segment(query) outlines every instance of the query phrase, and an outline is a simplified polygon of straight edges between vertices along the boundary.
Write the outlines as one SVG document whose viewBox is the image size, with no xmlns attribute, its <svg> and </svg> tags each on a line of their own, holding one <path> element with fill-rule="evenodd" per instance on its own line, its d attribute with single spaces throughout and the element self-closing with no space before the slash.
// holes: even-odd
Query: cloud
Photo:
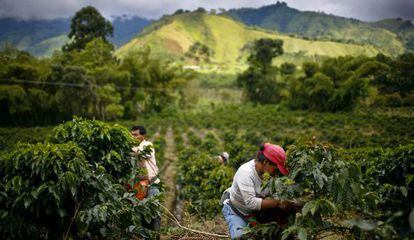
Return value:
<svg viewBox="0 0 414 240">
<path fill-rule="evenodd" d="M 60 17 L 70 17 L 82 7 L 89 5 L 96 7 L 105 17 L 127 14 L 128 15 L 137 15 L 148 18 L 157 18 L 164 14 L 170 14 L 179 9 L 184 9 L 193 10 L 199 7 L 203 7 L 207 9 L 251 7 L 259 7 L 277 2 L 274 0 L 0 0 L 0 17 L 11 17 L 25 19 L 50 19 Z M 321 11 L 341 16 L 350 17 L 366 20 L 375 20 L 392 17 L 400 17 L 414 19 L 414 0 L 311 0 L 285 0 L 289 6 L 302 10 Z"/>
<path fill-rule="evenodd" d="M 350 17 L 368 21 L 372 21 L 389 18 L 401 17 L 407 19 L 414 19 L 414 0 L 315 0 L 311 1 L 301 0 L 291 0 L 286 2 L 288 2 L 290 6 L 305 10 L 322 11 L 340 16 Z"/>
<path fill-rule="evenodd" d="M 62 1 L 52 0 L 0 0 L 0 17 L 8 17 L 24 19 L 46 19 L 62 17 L 67 17 L 73 14 L 80 6 L 80 1 L 76 0 L 66 0 Z"/>
</svg>

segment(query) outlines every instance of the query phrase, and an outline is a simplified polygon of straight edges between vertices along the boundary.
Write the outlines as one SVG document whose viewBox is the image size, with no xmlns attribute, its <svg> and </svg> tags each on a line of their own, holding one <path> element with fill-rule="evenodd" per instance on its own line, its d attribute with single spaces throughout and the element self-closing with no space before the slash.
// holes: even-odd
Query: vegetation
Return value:
<svg viewBox="0 0 414 240">
<path fill-rule="evenodd" d="M 1 119 L 1 124 L 29 125 L 36 124 L 49 124 L 71 119 L 73 115 L 77 115 L 106 120 L 111 120 L 121 118 L 132 118 L 146 112 L 159 111 L 168 106 L 166 103 L 174 104 L 182 97 L 174 89 L 185 85 L 192 76 L 180 68 L 172 66 L 163 61 L 152 58 L 149 48 L 145 51 L 130 53 L 121 63 L 112 54 L 112 47 L 100 39 L 94 39 L 86 45 L 85 50 L 65 52 L 57 54 L 51 59 L 39 60 L 26 53 L 9 47 L 0 53 L 0 61 L 2 65 L 0 69 L 0 79 L 2 79 L 0 87 Z"/>
<path fill-rule="evenodd" d="M 79 119 L 55 128 L 52 140 L 57 143 L 22 144 L 9 151 L 3 153 L 0 162 L 0 177 L 3 183 L 0 188 L 0 219 L 0 229 L 2 236 L 9 238 L 35 238 L 42 239 L 99 237 L 104 238 L 126 238 L 134 236 L 148 237 L 152 233 L 142 226 L 147 223 L 160 212 L 158 197 L 151 198 L 146 201 L 139 201 L 134 197 L 134 193 L 129 193 L 123 185 L 130 181 L 130 176 L 134 174 L 127 150 L 131 149 L 133 142 L 132 137 L 126 129 L 118 126 L 111 126 L 98 122 Z"/>
<path fill-rule="evenodd" d="M 71 18 L 62 18 L 47 20 L 28 20 L 5 18 L 0 18 L 0 27 L 1 31 L 0 38 L 0 49 L 3 49 L 7 45 L 15 47 L 22 51 L 26 51 L 37 57 L 51 57 L 54 51 L 61 50 L 63 46 L 69 42 L 69 38 L 66 36 L 70 33 Z M 113 36 L 107 39 L 118 48 L 136 36 L 145 27 L 151 22 L 147 19 L 136 16 L 132 17 L 119 17 L 112 19 L 112 24 L 114 29 Z"/>
<path fill-rule="evenodd" d="M 274 222 L 260 224 L 246 230 L 248 235 L 254 239 L 286 239 L 290 236 L 305 239 L 314 239 L 333 234 L 338 237 L 348 237 L 362 239 L 378 238 L 389 239 L 396 238 L 403 239 L 411 236 L 409 215 L 413 213 L 412 190 L 413 153 L 412 136 L 402 137 L 402 135 L 391 137 L 387 132 L 395 134 L 397 129 L 403 129 L 413 122 L 412 116 L 397 123 L 390 120 L 395 117 L 384 113 L 362 112 L 356 115 L 340 114 L 315 114 L 286 112 L 267 107 L 240 107 L 233 109 L 226 107 L 211 113 L 187 116 L 191 120 L 190 125 L 199 129 L 213 127 L 223 141 L 218 141 L 216 135 L 209 132 L 202 138 L 192 130 L 186 131 L 187 147 L 181 147 L 179 182 L 182 187 L 180 193 L 183 198 L 188 201 L 187 209 L 205 219 L 220 212 L 217 202 L 221 196 L 220 191 L 229 187 L 235 170 L 243 163 L 253 158 L 260 142 L 277 142 L 288 149 L 288 164 L 290 171 L 289 177 L 268 179 L 267 183 L 278 198 L 293 199 L 304 201 L 305 205 L 299 213 L 290 215 L 286 226 L 281 226 Z M 230 160 L 227 166 L 222 165 L 212 156 L 224 150 L 230 152 Z M 377 124 L 378 128 L 374 127 L 373 132 L 384 129 L 382 133 L 367 135 L 361 130 Z M 311 141 L 307 140 L 313 135 L 312 131 L 305 133 L 298 132 L 314 127 L 314 133 L 320 133 Z M 318 143 L 315 139 L 334 141 L 336 146 L 326 143 Z M 343 131 L 343 136 L 338 135 L 341 127 L 346 121 L 349 125 Z M 356 144 L 350 144 L 351 139 L 361 140 Z M 185 129 L 185 125 L 177 119 L 178 125 Z"/>
<path fill-rule="evenodd" d="M 238 84 L 243 88 L 246 99 L 256 103 L 283 103 L 294 109 L 308 109 L 322 111 L 339 111 L 352 109 L 359 104 L 366 105 L 391 105 L 395 106 L 412 105 L 413 83 L 413 70 L 414 54 L 410 53 L 401 55 L 394 60 L 381 54 L 374 58 L 364 57 L 342 57 L 325 59 L 321 64 L 314 62 L 303 62 L 302 69 L 304 76 L 292 75 L 296 66 L 285 64 L 278 68 L 272 65 L 272 59 L 283 54 L 282 44 L 281 40 L 262 39 L 254 42 L 254 47 L 249 58 L 249 68 L 237 77 Z M 401 100 L 395 102 L 395 97 L 387 101 L 385 96 L 395 96 Z M 283 79 L 278 81 L 277 77 Z"/>
<path fill-rule="evenodd" d="M 412 206 L 412 181 L 408 177 L 413 161 L 413 146 L 411 145 L 375 154 L 369 151 L 365 153 L 370 156 L 364 159 L 350 157 L 347 162 L 340 158 L 330 146 L 313 143 L 297 147 L 291 146 L 288 155 L 288 161 L 291 171 L 288 177 L 272 179 L 268 183 L 275 195 L 282 199 L 306 199 L 306 203 L 299 213 L 288 218 L 288 227 L 283 228 L 276 223 L 267 224 L 257 228 L 251 228 L 249 232 L 256 239 L 260 238 L 271 239 L 277 236 L 286 239 L 293 235 L 300 239 L 313 239 L 323 236 L 327 233 L 334 232 L 339 235 L 352 236 L 359 239 L 369 239 L 374 236 L 386 239 L 409 237 L 408 215 L 413 211 Z M 398 159 L 398 167 L 390 162 Z M 378 203 L 388 209 L 378 209 Z M 400 176 L 394 179 L 393 174 Z M 377 159 L 381 159 L 378 163 Z"/>
<path fill-rule="evenodd" d="M 250 66 L 243 74 L 239 75 L 237 81 L 239 86 L 243 87 L 247 99 L 256 103 L 271 103 L 280 101 L 279 89 L 279 85 L 276 79 L 276 68 L 272 64 L 272 59 L 283 54 L 283 43 L 281 40 L 263 39 L 255 40 L 252 52 L 248 59 Z"/>
<path fill-rule="evenodd" d="M 91 41 L 96 38 L 101 38 L 105 43 L 109 44 L 106 38 L 108 36 L 113 36 L 113 28 L 112 24 L 103 17 L 98 11 L 98 10 L 91 6 L 87 6 L 75 13 L 75 16 L 71 20 L 71 30 L 68 35 L 68 37 L 73 40 L 63 47 L 63 51 L 80 50 L 84 49 L 87 44 Z"/>
<path fill-rule="evenodd" d="M 213 229 L 205 224 L 212 220 L 224 228 L 219 202 L 222 192 L 230 186 L 235 172 L 244 163 L 254 158 L 260 143 L 269 142 L 281 145 L 287 151 L 289 176 L 264 176 L 264 187 L 270 187 L 272 198 L 286 199 L 304 203 L 303 208 L 285 212 L 286 219 L 257 219 L 257 224 L 244 229 L 250 239 L 317 239 L 330 237 L 352 239 L 411 239 L 414 231 L 414 113 L 414 53 L 403 53 L 388 32 L 367 31 L 367 36 L 384 37 L 374 43 L 390 42 L 388 50 L 380 50 L 374 46 L 302 39 L 256 28 L 250 28 L 202 7 L 194 11 L 180 10 L 153 23 L 138 37 L 114 53 L 113 47 L 106 38 L 113 28 L 94 8 L 81 9 L 73 20 L 73 39 L 65 51 L 55 52 L 51 58 L 39 59 L 7 45 L 0 53 L 0 178 L 0 234 L 6 238 L 63 239 L 152 239 L 161 234 L 145 228 L 153 218 L 164 213 L 172 217 L 161 205 L 162 196 L 151 197 L 141 201 L 135 198 L 136 176 L 141 173 L 142 155 L 131 155 L 131 148 L 137 144 L 127 128 L 138 124 L 146 127 L 155 148 L 161 179 L 165 176 L 172 195 L 165 203 L 182 204 L 185 220 L 204 229 Z M 169 225 L 160 231 L 171 238 L 192 237 Z M 340 34 L 352 24 L 367 26 L 357 21 L 336 21 Z M 269 15 L 245 9 L 243 13 L 259 22 Z M 285 3 L 263 7 L 260 11 L 281 10 L 292 13 Z M 226 150 L 231 157 L 223 164 L 217 156 Z M 81 33 L 75 29 L 84 23 L 93 28 Z M 332 16 L 321 15 L 317 23 Z M 286 27 L 291 23 L 275 21 Z M 98 120 L 118 122 L 109 124 Z"/>
<path fill-rule="evenodd" d="M 377 22 L 371 23 L 376 27 L 378 27 L 386 29 L 393 32 L 397 34 L 399 38 L 401 38 L 405 45 L 407 49 L 411 50 L 412 52 L 414 49 L 414 27 L 413 23 L 409 20 L 404 20 L 400 18 L 396 18 L 394 19 L 385 19 Z"/>
<path fill-rule="evenodd" d="M 277 3 L 261 7 L 256 9 L 251 8 L 231 9 L 224 14 L 251 26 L 258 26 L 262 28 L 276 31 L 287 34 L 292 34 L 303 37 L 307 39 L 332 41 L 349 43 L 368 44 L 376 46 L 394 55 L 403 54 L 405 46 L 403 42 L 393 33 L 383 28 L 379 28 L 368 23 L 353 19 L 349 19 L 319 12 L 301 11 L 290 7 L 284 2 L 277 2 Z"/>
<path fill-rule="evenodd" d="M 390 54 L 390 52 L 381 50 L 371 45 L 361 45 L 324 41 L 306 40 L 256 28 L 250 28 L 230 18 L 206 13 L 192 12 L 190 13 L 184 13 L 171 16 L 166 16 L 159 21 L 153 23 L 148 27 L 138 36 L 120 48 L 116 52 L 116 56 L 122 58 L 129 52 L 149 46 L 155 55 L 161 58 L 168 58 L 175 62 L 181 62 L 185 64 L 193 64 L 195 59 L 186 57 L 191 47 L 198 43 L 207 47 L 210 51 L 209 59 L 211 63 L 206 65 L 206 67 L 211 65 L 217 67 L 222 72 L 234 73 L 245 69 L 250 49 L 254 40 L 265 38 L 278 39 L 283 40 L 285 44 L 284 49 L 285 54 L 279 58 L 279 62 L 289 61 L 299 65 L 302 61 L 319 59 L 317 57 L 333 57 L 349 55 L 357 56 L 362 55 L 374 56 L 382 51 L 386 54 Z"/>
</svg>

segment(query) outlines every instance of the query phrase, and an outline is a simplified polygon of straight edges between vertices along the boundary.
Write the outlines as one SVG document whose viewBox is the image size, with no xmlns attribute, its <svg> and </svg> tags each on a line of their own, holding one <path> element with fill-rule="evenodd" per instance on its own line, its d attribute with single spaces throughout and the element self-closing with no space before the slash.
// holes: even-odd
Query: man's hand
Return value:
<svg viewBox="0 0 414 240">
<path fill-rule="evenodd" d="M 292 208 L 293 206 L 293 204 L 292 203 L 288 201 L 280 200 L 278 205 L 277 207 L 283 210 L 288 210 Z"/>
<path fill-rule="evenodd" d="M 297 213 L 298 212 L 301 211 L 301 210 L 305 204 L 305 202 L 298 200 L 300 201 L 293 201 L 292 204 L 293 202 L 293 207 Z"/>
</svg>

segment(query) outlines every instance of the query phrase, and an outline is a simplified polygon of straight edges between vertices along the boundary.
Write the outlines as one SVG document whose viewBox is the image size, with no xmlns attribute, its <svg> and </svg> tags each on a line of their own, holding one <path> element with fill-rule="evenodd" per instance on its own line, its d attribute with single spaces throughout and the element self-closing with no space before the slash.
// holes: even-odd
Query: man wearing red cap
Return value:
<svg viewBox="0 0 414 240">
<path fill-rule="evenodd" d="M 256 158 L 240 166 L 234 177 L 232 185 L 227 191 L 229 194 L 228 198 L 224 200 L 222 212 L 225 219 L 228 224 L 231 237 L 231 239 L 239 239 L 243 237 L 243 228 L 247 226 L 249 215 L 251 216 L 254 212 L 278 208 L 284 210 L 290 209 L 294 205 L 287 201 L 272 199 L 265 199 L 265 197 L 269 195 L 269 188 L 262 189 L 263 174 L 267 173 L 273 176 L 279 173 L 286 175 L 289 173 L 285 166 L 286 158 L 286 154 L 282 147 L 265 142 L 257 153 Z"/>
</svg>

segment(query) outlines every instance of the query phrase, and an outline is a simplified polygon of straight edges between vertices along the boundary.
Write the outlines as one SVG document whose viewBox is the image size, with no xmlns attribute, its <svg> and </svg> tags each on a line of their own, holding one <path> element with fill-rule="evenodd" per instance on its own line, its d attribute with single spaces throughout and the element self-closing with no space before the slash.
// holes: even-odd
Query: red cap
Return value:
<svg viewBox="0 0 414 240">
<path fill-rule="evenodd" d="M 280 172 L 284 175 L 288 175 L 290 173 L 289 172 L 285 166 L 286 158 L 286 154 L 283 148 L 277 145 L 273 145 L 269 143 L 265 143 L 263 153 L 265 157 L 271 161 L 276 164 Z"/>
</svg>

